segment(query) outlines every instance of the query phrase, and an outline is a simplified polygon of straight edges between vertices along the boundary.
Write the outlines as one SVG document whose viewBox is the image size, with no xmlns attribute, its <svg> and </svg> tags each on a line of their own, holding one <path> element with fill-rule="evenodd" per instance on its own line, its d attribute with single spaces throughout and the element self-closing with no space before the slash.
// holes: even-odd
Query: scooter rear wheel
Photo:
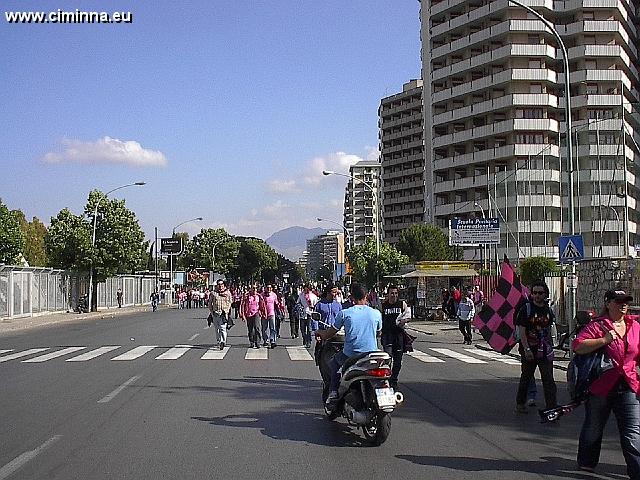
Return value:
<svg viewBox="0 0 640 480">
<path fill-rule="evenodd" d="M 371 444 L 375 446 L 379 446 L 385 442 L 390 432 L 391 424 L 391 416 L 387 413 L 378 412 L 370 422 L 362 427 L 365 438 Z"/>
</svg>

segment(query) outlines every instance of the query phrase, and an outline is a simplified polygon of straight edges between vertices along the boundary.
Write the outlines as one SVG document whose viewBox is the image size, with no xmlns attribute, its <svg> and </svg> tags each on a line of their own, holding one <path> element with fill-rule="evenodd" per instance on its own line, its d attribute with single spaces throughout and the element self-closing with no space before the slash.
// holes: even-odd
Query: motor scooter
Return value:
<svg viewBox="0 0 640 480">
<path fill-rule="evenodd" d="M 89 313 L 88 298 L 88 294 L 83 294 L 85 295 L 80 296 L 77 302 L 76 306 L 74 310 L 77 313 Z"/>
<path fill-rule="evenodd" d="M 403 394 L 392 389 L 389 383 L 392 359 L 387 353 L 380 351 L 369 352 L 349 358 L 342 367 L 337 400 L 327 404 L 330 389 L 331 371 L 329 363 L 335 354 L 343 350 L 344 342 L 344 332 L 338 332 L 333 338 L 323 342 L 316 359 L 323 382 L 322 401 L 326 417 L 331 420 L 343 415 L 350 424 L 361 428 L 368 443 L 378 446 L 385 442 L 390 432 L 391 424 L 391 414 L 397 405 L 403 403 Z M 314 320 L 320 321 L 319 315 L 315 312 L 311 315 Z"/>
</svg>

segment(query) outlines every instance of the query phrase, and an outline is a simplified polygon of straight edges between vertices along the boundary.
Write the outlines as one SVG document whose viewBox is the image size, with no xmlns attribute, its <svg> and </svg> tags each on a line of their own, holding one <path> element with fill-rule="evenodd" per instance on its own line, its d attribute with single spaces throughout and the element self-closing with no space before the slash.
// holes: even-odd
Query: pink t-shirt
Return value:
<svg viewBox="0 0 640 480">
<path fill-rule="evenodd" d="M 244 301 L 244 312 L 245 317 L 252 317 L 258 314 L 259 310 L 259 306 L 260 298 L 259 294 L 256 293 L 255 295 L 247 294 Z"/>
<path fill-rule="evenodd" d="M 266 311 L 267 316 L 275 316 L 275 306 L 277 302 L 278 301 L 277 296 L 275 293 L 271 292 L 270 294 L 264 296 Z"/>
<path fill-rule="evenodd" d="M 637 321 L 638 315 L 626 315 L 625 320 L 627 332 L 623 339 L 617 338 L 610 344 L 604 347 L 609 357 L 616 367 L 605 372 L 591 384 L 590 392 L 595 395 L 606 396 L 623 376 L 631 389 L 638 394 L 640 390 L 640 380 L 636 370 L 640 356 L 640 325 Z M 574 350 L 585 339 L 601 338 L 605 336 L 606 332 L 614 328 L 611 320 L 605 317 L 601 317 L 593 320 L 582 329 L 574 341 L 572 346 Z"/>
</svg>

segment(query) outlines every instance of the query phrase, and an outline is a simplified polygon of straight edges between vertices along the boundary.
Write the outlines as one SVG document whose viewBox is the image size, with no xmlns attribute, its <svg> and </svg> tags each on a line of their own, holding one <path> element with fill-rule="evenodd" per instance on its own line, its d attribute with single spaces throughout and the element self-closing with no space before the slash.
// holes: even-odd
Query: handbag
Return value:
<svg viewBox="0 0 640 480">
<path fill-rule="evenodd" d="M 207 318 L 207 326 L 210 327 L 212 325 L 213 321 L 213 317 L 211 312 L 210 312 Z"/>
<path fill-rule="evenodd" d="M 614 368 L 614 364 L 607 354 L 605 348 L 603 347 L 589 354 L 575 354 L 569 364 L 567 371 L 567 386 L 571 399 L 575 401 L 585 400 L 588 395 L 591 384 L 605 372 Z"/>
</svg>

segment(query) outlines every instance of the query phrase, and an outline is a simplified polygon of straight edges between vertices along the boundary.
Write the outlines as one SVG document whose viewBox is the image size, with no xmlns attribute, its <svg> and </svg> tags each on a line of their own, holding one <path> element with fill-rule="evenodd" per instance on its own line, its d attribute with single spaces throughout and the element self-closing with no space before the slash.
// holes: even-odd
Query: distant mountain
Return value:
<svg viewBox="0 0 640 480">
<path fill-rule="evenodd" d="M 306 248 L 306 242 L 307 240 L 326 233 L 327 229 L 319 227 L 313 228 L 307 228 L 298 226 L 294 226 L 276 232 L 265 240 L 275 251 L 292 261 L 297 261 Z"/>
</svg>

